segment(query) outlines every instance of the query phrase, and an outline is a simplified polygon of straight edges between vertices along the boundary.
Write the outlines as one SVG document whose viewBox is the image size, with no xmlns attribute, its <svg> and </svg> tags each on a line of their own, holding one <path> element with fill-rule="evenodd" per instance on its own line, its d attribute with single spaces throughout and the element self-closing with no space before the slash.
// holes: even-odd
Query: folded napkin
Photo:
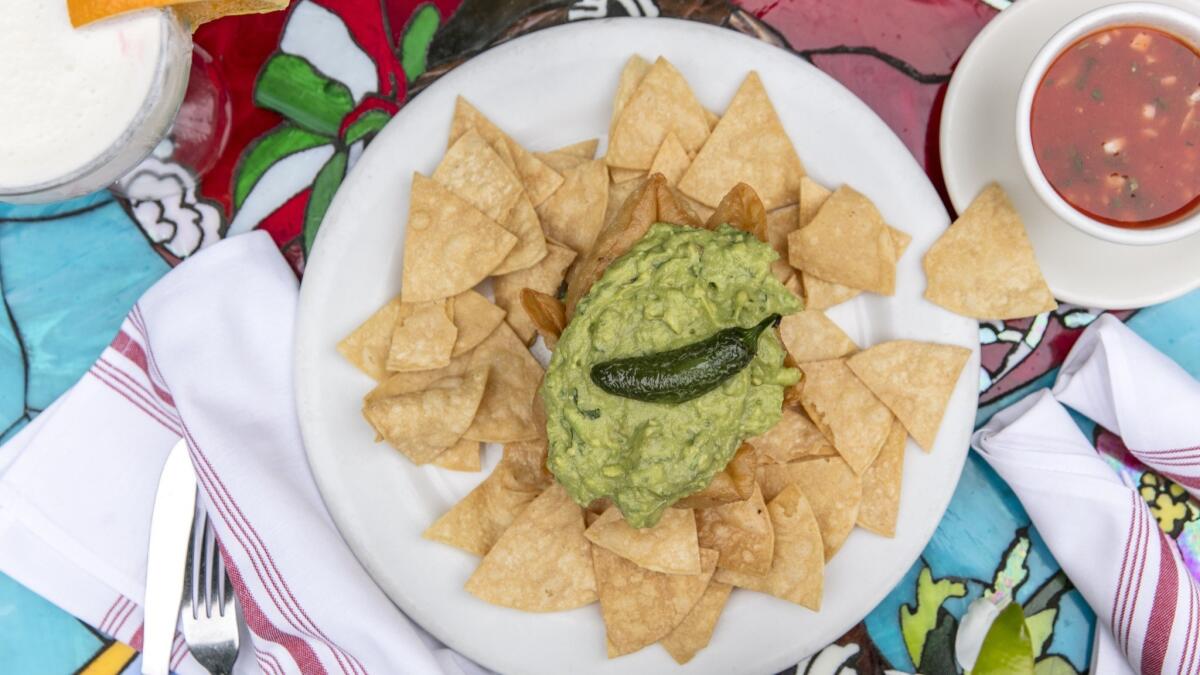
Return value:
<svg viewBox="0 0 1200 675">
<path fill-rule="evenodd" d="M 331 674 L 480 672 L 478 668 L 432 641 L 389 602 L 346 547 L 323 504 L 307 464 L 293 402 L 292 349 L 297 280 L 266 234 L 254 233 L 228 239 L 194 256 L 164 277 L 135 306 L 111 344 L 83 379 L 0 450 L 0 570 L 102 632 L 140 649 L 148 529 L 159 475 L 168 452 L 181 437 L 186 439 L 198 477 L 202 504 L 210 515 L 250 633 L 236 672 Z M 177 636 L 171 667 L 180 674 L 203 673 Z"/>
<path fill-rule="evenodd" d="M 1047 390 L 1039 391 L 997 414 L 973 436 L 973 446 L 1013 489 L 1061 566 L 1096 613 L 1099 625 L 1092 673 L 1200 673 L 1200 590 L 1183 563 L 1176 545 L 1163 534 L 1139 494 L 1103 461 L 1064 408 Z M 1171 411 L 1200 410 L 1200 386 L 1182 370 L 1115 319 L 1106 315 L 1089 327 L 1067 359 L 1054 390 L 1062 399 L 1106 428 L 1123 434 L 1131 448 L 1174 449 L 1196 444 L 1200 424 L 1188 438 L 1184 415 L 1170 425 L 1160 424 Z M 1189 467 L 1170 464 L 1176 475 L 1195 475 L 1200 469 L 1199 459 Z"/>
</svg>

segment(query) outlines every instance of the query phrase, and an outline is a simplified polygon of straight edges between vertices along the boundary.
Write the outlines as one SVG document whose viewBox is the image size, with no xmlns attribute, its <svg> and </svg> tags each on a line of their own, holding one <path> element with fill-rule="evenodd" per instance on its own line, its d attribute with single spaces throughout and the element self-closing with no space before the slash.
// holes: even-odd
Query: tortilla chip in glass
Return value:
<svg viewBox="0 0 1200 675">
<path fill-rule="evenodd" d="M 798 364 L 804 375 L 801 402 L 809 417 L 856 473 L 860 473 L 868 467 L 878 453 L 891 427 L 892 413 L 850 370 L 843 358 Z"/>
<path fill-rule="evenodd" d="M 731 502 L 741 501 L 750 498 L 753 492 L 758 455 L 749 443 L 742 443 L 733 457 L 722 471 L 718 472 L 704 489 L 678 500 L 672 507 L 679 509 L 700 508 L 708 508 Z"/>
<path fill-rule="evenodd" d="M 672 632 L 659 642 L 679 665 L 687 663 L 701 650 L 709 644 L 718 619 L 732 590 L 732 585 L 711 581 L 700 599 L 684 619 Z"/>
<path fill-rule="evenodd" d="M 605 624 L 609 658 L 637 651 L 665 637 L 680 624 L 700 599 L 712 578 L 718 556 L 717 552 L 709 549 L 701 549 L 701 573 L 692 575 L 664 574 L 643 568 L 599 546 L 592 546 L 592 553 L 602 618 Z"/>
<path fill-rule="evenodd" d="M 767 504 L 775 539 L 771 569 L 764 576 L 726 569 L 718 569 L 713 578 L 720 582 L 769 594 L 816 611 L 820 610 L 823 588 L 825 555 L 823 542 L 814 511 L 798 486 L 790 485 Z"/>
<path fill-rule="evenodd" d="M 716 207 L 725 194 L 738 183 L 745 182 L 755 190 L 768 211 L 797 202 L 801 177 L 806 173 L 757 73 L 752 71 L 743 82 L 712 133 L 679 183 L 680 191 L 709 206 Z"/>
<path fill-rule="evenodd" d="M 598 599 L 590 552 L 591 546 L 585 538 L 583 510 L 573 502 L 561 485 L 554 483 L 526 506 L 490 549 L 465 585 L 467 591 L 488 603 L 531 612 L 562 611 L 590 604 Z"/>
<path fill-rule="evenodd" d="M 683 146 L 672 131 L 665 138 L 654 157 L 648 172 L 649 174 L 662 173 L 667 180 L 668 185 L 673 186 L 677 184 L 691 162 L 691 160 Z"/>
<path fill-rule="evenodd" d="M 651 166 L 655 155 L 668 133 L 674 133 L 687 152 L 696 152 L 704 144 L 710 133 L 706 111 L 698 102 L 683 76 L 664 58 L 660 57 L 646 73 L 631 97 L 621 110 L 610 136 L 605 160 L 609 166 L 645 170 Z"/>
<path fill-rule="evenodd" d="M 832 194 L 810 223 L 789 235 L 789 262 L 796 268 L 825 280 L 885 295 L 893 295 L 895 288 L 895 270 L 897 257 L 893 238 L 880 213 L 869 199 L 848 186 L 843 186 Z"/>
<path fill-rule="evenodd" d="M 1032 316 L 1055 309 L 1057 305 L 1044 279 L 1021 218 L 1000 186 L 994 183 L 986 187 L 926 253 L 923 264 L 927 279 L 926 299 L 959 314 L 980 319 L 1008 319 Z"/>
<path fill-rule="evenodd" d="M 756 485 L 750 499 L 695 511 L 700 546 L 718 551 L 720 556 L 717 565 L 719 569 L 727 569 L 757 575 L 764 575 L 770 570 L 773 558 L 775 537 L 769 514 L 760 488 Z"/>
<path fill-rule="evenodd" d="M 385 379 L 388 375 L 386 365 L 393 329 L 400 312 L 401 302 L 400 296 L 396 296 L 373 314 L 350 334 L 338 343 L 337 348 L 341 354 L 361 371 L 377 381 Z"/>
<path fill-rule="evenodd" d="M 538 206 L 556 190 L 562 182 L 561 176 L 501 130 L 473 106 L 460 96 L 457 100 L 452 121 L 448 147 L 453 145 L 467 131 L 474 129 L 504 158 L 511 160 L 511 167 L 520 179 L 533 205 Z"/>
<path fill-rule="evenodd" d="M 377 433 L 417 464 L 428 463 L 444 450 L 456 444 L 470 425 L 483 398 L 488 372 L 483 368 L 473 368 L 463 377 L 450 377 L 433 383 L 426 390 L 366 401 L 362 413 Z"/>
<path fill-rule="evenodd" d="M 622 112 L 651 68 L 651 64 L 640 56 L 635 54 L 627 61 L 620 74 L 617 88 L 614 98 L 610 120 L 609 139 L 612 135 Z"/>
<path fill-rule="evenodd" d="M 760 241 L 768 243 L 766 211 L 761 200 L 752 188 L 744 183 L 738 183 L 722 199 L 713 214 L 710 215 L 705 224 L 707 229 L 715 229 L 723 223 L 755 236 Z"/>
<path fill-rule="evenodd" d="M 640 529 L 628 525 L 617 506 L 606 510 L 584 533 L 588 540 L 644 568 L 666 574 L 694 575 L 701 573 L 696 521 L 692 511 L 688 509 L 667 509 L 658 523 L 652 527 Z"/>
<path fill-rule="evenodd" d="M 589 250 L 603 226 L 609 187 L 607 170 L 601 160 L 590 160 L 564 173 L 564 181 L 561 187 L 537 209 L 546 237 L 578 251 Z"/>
<path fill-rule="evenodd" d="M 902 340 L 878 344 L 849 358 L 846 365 L 901 422 L 920 447 L 927 451 L 932 449 L 947 405 L 964 366 L 971 354 L 971 350 L 959 346 Z"/>
<path fill-rule="evenodd" d="M 862 474 L 862 500 L 856 520 L 857 525 L 870 531 L 889 538 L 894 536 L 900 500 L 903 473 L 904 453 L 907 437 L 904 427 L 898 421 L 893 424 L 892 429 L 880 453 L 870 467 Z"/>
<path fill-rule="evenodd" d="M 481 452 L 481 444 L 476 441 L 461 439 L 460 441 L 440 454 L 432 461 L 433 465 L 450 470 L 466 472 L 478 472 L 482 469 Z"/>
<path fill-rule="evenodd" d="M 523 186 L 517 175 L 509 169 L 488 142 L 476 130 L 468 130 L 449 148 L 432 175 L 433 179 L 471 204 L 497 223 L 505 221 L 523 192 Z"/>
<path fill-rule="evenodd" d="M 544 434 L 544 428 L 540 430 L 533 418 L 534 397 L 543 377 L 543 369 L 524 344 L 506 323 L 501 323 L 491 335 L 470 352 L 472 369 L 482 366 L 489 369 L 486 388 L 473 421 L 462 436 L 471 440 L 502 443 L 535 439 Z"/>
<path fill-rule="evenodd" d="M 489 336 L 505 317 L 505 311 L 474 290 L 469 290 L 454 297 L 453 321 L 457 330 L 457 335 L 452 352 L 452 356 L 458 356 L 468 352 Z"/>
<path fill-rule="evenodd" d="M 436 182 L 419 174 L 414 174 L 404 249 L 402 297 L 405 302 L 425 302 L 453 296 L 472 288 L 494 271 L 517 243 L 517 239 L 478 210 Z"/>
<path fill-rule="evenodd" d="M 826 316 L 823 311 L 810 309 L 783 317 L 779 326 L 780 338 L 788 352 L 796 363 L 834 359 L 857 352 L 858 347 L 840 327 Z"/>
<path fill-rule="evenodd" d="M 549 242 L 547 256 L 531 268 L 493 278 L 493 290 L 496 304 L 507 312 L 506 320 L 522 341 L 527 344 L 532 342 L 535 336 L 535 326 L 521 304 L 521 291 L 527 288 L 556 297 L 567 270 L 576 258 L 576 253 L 567 247 Z"/>
<path fill-rule="evenodd" d="M 779 422 L 769 430 L 756 436 L 746 439 L 746 443 L 752 445 L 758 453 L 760 462 L 769 461 L 779 463 L 785 463 L 808 457 L 826 455 L 834 453 L 834 448 L 807 415 L 801 411 L 785 405 Z"/>
<path fill-rule="evenodd" d="M 386 365 L 389 372 L 400 372 L 429 370 L 445 367 L 449 364 L 457 336 L 457 329 L 453 319 L 453 298 L 421 303 L 402 303 L 394 326 Z"/>
</svg>

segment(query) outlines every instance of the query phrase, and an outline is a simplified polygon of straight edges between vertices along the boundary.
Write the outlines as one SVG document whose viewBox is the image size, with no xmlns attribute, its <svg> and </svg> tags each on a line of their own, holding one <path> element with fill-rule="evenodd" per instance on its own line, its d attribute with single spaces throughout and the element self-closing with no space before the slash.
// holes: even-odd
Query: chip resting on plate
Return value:
<svg viewBox="0 0 1200 675">
<path fill-rule="evenodd" d="M 609 138 L 612 138 L 617 123 L 625 107 L 650 69 L 652 65 L 640 56 L 635 54 L 627 61 L 620 74 L 617 88 L 613 101 L 609 127 Z M 636 169 L 627 171 L 641 171 Z"/>
<path fill-rule="evenodd" d="M 921 447 L 927 451 L 932 449 L 946 407 L 964 366 L 971 354 L 971 350 L 959 346 L 903 340 L 897 340 L 876 345 L 849 358 L 846 365 L 900 421 Z"/>
<path fill-rule="evenodd" d="M 772 270 L 776 277 L 787 287 L 789 283 L 798 284 L 794 279 L 797 273 L 788 261 L 787 236 L 798 228 L 798 209 L 796 205 L 791 205 L 768 212 L 766 220 L 767 241 L 776 251 L 780 256 L 779 260 L 772 263 Z"/>
<path fill-rule="evenodd" d="M 676 662 L 682 665 L 688 662 L 701 650 L 709 644 L 718 619 L 724 608 L 732 589 L 730 585 L 714 581 L 710 581 L 701 598 L 678 626 L 659 642 Z"/>
<path fill-rule="evenodd" d="M 479 133 L 493 148 L 503 158 L 507 157 L 523 185 L 533 205 L 538 206 L 556 190 L 562 182 L 562 177 L 496 126 L 477 109 L 460 96 L 457 100 L 452 121 L 448 147 L 453 145 L 462 135 L 473 129 Z"/>
<path fill-rule="evenodd" d="M 417 464 L 428 463 L 444 450 L 456 444 L 470 425 L 483 397 L 488 375 L 486 368 L 473 368 L 463 377 L 448 377 L 430 384 L 428 388 L 421 391 L 374 399 L 364 403 L 363 414 L 380 435 Z"/>
<path fill-rule="evenodd" d="M 856 520 L 858 526 L 886 537 L 893 537 L 898 514 L 902 483 L 904 457 L 907 435 L 902 425 L 896 420 L 878 456 L 869 468 L 862 474 L 862 500 Z"/>
<path fill-rule="evenodd" d="M 824 280 L 884 295 L 893 295 L 895 288 L 895 271 L 897 256 L 892 236 L 880 213 L 870 200 L 852 188 L 845 185 L 833 193 L 819 210 L 811 222 L 789 235 L 789 252 L 791 265 Z"/>
<path fill-rule="evenodd" d="M 463 435 L 470 440 L 502 443 L 534 439 L 544 434 L 544 424 L 540 430 L 533 417 L 534 398 L 543 376 L 543 369 L 507 323 L 501 323 L 491 335 L 470 352 L 472 368 L 483 366 L 489 369 L 486 389 L 473 422 Z"/>
<path fill-rule="evenodd" d="M 775 539 L 770 517 L 760 488 L 756 485 L 751 498 L 695 511 L 700 546 L 719 551 L 718 568 L 758 575 L 764 575 L 771 569 Z"/>
<path fill-rule="evenodd" d="M 517 243 L 516 238 L 471 205 L 431 179 L 414 173 L 404 249 L 402 297 L 405 302 L 424 302 L 453 296 L 472 288 L 494 271 Z"/>
<path fill-rule="evenodd" d="M 566 146 L 547 152 L 534 152 L 533 155 L 561 174 L 568 170 L 595 158 L 595 153 L 598 146 L 598 139 L 591 139 Z"/>
<path fill-rule="evenodd" d="M 626 104 L 622 107 L 609 139 L 606 160 L 608 166 L 645 170 L 651 166 L 655 155 L 668 133 L 674 133 L 687 152 L 695 152 L 704 144 L 710 133 L 706 112 L 696 99 L 685 79 L 666 59 L 660 57 L 644 75 Z"/>
<path fill-rule="evenodd" d="M 468 472 L 478 472 L 482 469 L 481 455 L 481 444 L 476 441 L 461 439 L 458 443 L 442 452 L 432 461 L 433 465 L 450 470 Z"/>
<path fill-rule="evenodd" d="M 388 375 L 386 364 L 394 327 L 400 312 L 401 302 L 400 296 L 396 296 L 373 314 L 337 345 L 338 351 L 349 361 L 364 373 L 378 381 L 385 379 Z"/>
<path fill-rule="evenodd" d="M 747 183 L 755 190 L 768 210 L 795 203 L 798 197 L 799 182 L 805 171 L 757 73 L 752 71 L 742 83 L 727 109 L 679 183 L 682 192 L 708 206 L 715 207 L 726 193 L 738 183 Z"/>
<path fill-rule="evenodd" d="M 804 375 L 801 397 L 802 405 L 809 417 L 856 473 L 860 473 L 873 461 L 890 429 L 892 415 L 886 407 L 850 370 L 843 358 L 798 364 Z"/>
<path fill-rule="evenodd" d="M 540 220 L 527 195 L 522 194 L 506 220 L 499 224 L 516 237 L 518 242 L 502 263 L 494 270 L 493 274 L 504 274 L 514 271 L 528 268 L 546 256 L 547 243 Z"/>
<path fill-rule="evenodd" d="M 505 311 L 474 290 L 469 290 L 454 297 L 453 302 L 454 311 L 452 317 L 457 331 L 457 335 L 452 351 L 452 356 L 459 356 L 471 350 L 489 336 L 505 318 Z"/>
<path fill-rule="evenodd" d="M 597 546 L 602 547 L 644 568 L 666 574 L 683 574 L 694 575 L 700 573 L 700 558 L 695 517 L 690 509 L 667 509 L 659 522 L 652 527 L 639 529 L 628 524 L 617 507 L 611 506 L 584 532 L 587 539 Z"/>
<path fill-rule="evenodd" d="M 691 162 L 686 150 L 673 132 L 669 132 L 654 157 L 648 172 L 649 174 L 662 173 L 670 186 L 675 187 Z"/>
<path fill-rule="evenodd" d="M 859 348 L 840 327 L 819 310 L 807 310 L 783 317 L 779 327 L 780 337 L 786 349 L 796 363 L 834 359 L 854 353 Z"/>
<path fill-rule="evenodd" d="M 767 431 L 745 440 L 758 452 L 761 462 L 785 463 L 808 457 L 822 456 L 836 453 L 833 446 L 804 412 L 785 405 L 779 422 Z"/>
<path fill-rule="evenodd" d="M 590 554 L 591 546 L 584 537 L 584 519 L 582 509 L 574 503 L 564 489 L 556 482 L 526 506 L 486 554 L 465 585 L 467 591 L 489 603 L 532 612 L 562 611 L 589 604 L 596 600 L 596 582 Z"/>
<path fill-rule="evenodd" d="M 558 190 L 539 206 L 537 211 L 546 235 L 552 240 L 567 246 L 576 251 L 586 251 L 590 249 L 604 224 L 605 211 L 608 203 L 608 171 L 601 160 L 590 160 L 564 172 L 564 181 Z"/>
<path fill-rule="evenodd" d="M 475 130 L 471 129 L 458 138 L 446 153 L 432 175 L 433 179 L 475 207 L 498 224 L 505 220 L 523 193 L 523 186 L 517 175 L 507 167 L 501 158 L 487 141 Z"/>
<path fill-rule="evenodd" d="M 419 303 L 402 303 L 393 328 L 386 366 L 388 371 L 395 372 L 430 370 L 448 366 L 457 337 L 457 328 L 453 320 L 454 298 Z"/>
<path fill-rule="evenodd" d="M 745 183 L 738 183 L 723 197 L 715 210 L 706 220 L 705 228 L 714 229 L 725 223 L 735 228 L 751 234 L 764 243 L 768 242 L 767 227 L 767 215 L 763 203 L 753 188 Z"/>
<path fill-rule="evenodd" d="M 726 569 L 718 569 L 714 577 L 717 581 L 748 589 L 770 594 L 816 611 L 820 609 L 823 590 L 825 556 L 823 552 L 823 543 L 817 520 L 803 492 L 796 485 L 790 485 L 767 504 L 775 539 L 772 566 L 764 576 Z"/>
<path fill-rule="evenodd" d="M 793 485 L 800 488 L 812 509 L 819 527 L 823 543 L 824 554 L 826 562 L 835 555 L 847 538 L 855 525 L 862 496 L 861 480 L 839 456 L 806 459 L 788 464 L 767 464 L 760 467 L 761 484 L 765 497 Z"/>
<path fill-rule="evenodd" d="M 702 490 L 679 500 L 674 504 L 674 508 L 707 508 L 730 502 L 741 501 L 749 498 L 753 492 L 757 459 L 757 454 L 751 444 L 743 443 L 723 470 L 715 474 L 709 485 Z"/>
<path fill-rule="evenodd" d="M 557 295 L 567 270 L 577 257 L 575 251 L 550 241 L 546 257 L 530 268 L 494 278 L 493 287 L 496 303 L 507 312 L 507 322 L 517 334 L 520 339 L 527 344 L 533 341 L 535 334 L 535 326 L 521 304 L 521 291 L 527 288 L 553 296 Z"/>
<path fill-rule="evenodd" d="M 1007 319 L 1031 316 L 1055 309 L 1057 305 L 1042 274 L 1021 218 L 1000 186 L 994 183 L 986 187 L 926 253 L 923 263 L 928 285 L 924 296 L 929 300 L 959 314 L 980 319 Z"/>
</svg>

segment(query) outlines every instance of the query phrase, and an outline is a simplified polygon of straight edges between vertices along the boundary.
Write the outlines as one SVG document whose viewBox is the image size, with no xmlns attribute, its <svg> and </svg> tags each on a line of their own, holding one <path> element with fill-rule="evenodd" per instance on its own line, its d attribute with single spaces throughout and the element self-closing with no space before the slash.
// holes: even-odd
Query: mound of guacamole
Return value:
<svg viewBox="0 0 1200 675">
<path fill-rule="evenodd" d="M 770 265 L 778 256 L 774 250 L 751 235 L 724 225 L 714 231 L 658 223 L 634 246 L 610 266 L 583 299 L 561 337 L 549 365 L 542 392 L 546 410 L 549 444 L 548 467 L 577 503 L 584 506 L 601 497 L 611 497 L 631 526 L 652 527 L 671 503 L 703 489 L 728 462 L 743 439 L 766 431 L 780 420 L 784 388 L 798 381 L 798 371 L 782 366 L 785 352 L 773 330 L 762 333 L 754 361 L 713 391 L 679 404 L 648 403 L 610 394 L 595 386 L 589 375 L 593 365 L 612 359 L 658 352 L 694 343 L 726 328 L 752 326 L 773 314 L 791 314 L 801 309 L 799 301 L 771 274 Z"/>
</svg>

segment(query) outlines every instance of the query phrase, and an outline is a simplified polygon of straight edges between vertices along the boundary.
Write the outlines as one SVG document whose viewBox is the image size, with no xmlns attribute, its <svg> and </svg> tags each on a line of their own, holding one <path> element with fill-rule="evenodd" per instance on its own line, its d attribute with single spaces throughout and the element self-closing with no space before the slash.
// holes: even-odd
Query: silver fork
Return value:
<svg viewBox="0 0 1200 675">
<path fill-rule="evenodd" d="M 203 509 L 198 508 L 189 545 L 181 610 L 181 625 L 185 641 L 193 657 L 213 675 L 230 675 L 238 655 L 240 612 L 206 513 Z"/>
</svg>

